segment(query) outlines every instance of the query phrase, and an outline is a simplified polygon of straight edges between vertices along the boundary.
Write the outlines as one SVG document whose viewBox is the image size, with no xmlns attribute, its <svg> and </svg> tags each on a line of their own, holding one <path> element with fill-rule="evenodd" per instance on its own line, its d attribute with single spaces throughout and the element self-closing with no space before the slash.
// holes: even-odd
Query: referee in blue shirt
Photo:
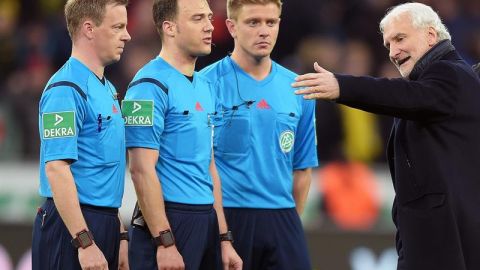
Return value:
<svg viewBox="0 0 480 270">
<path fill-rule="evenodd" d="M 317 159 L 315 143 L 314 113 L 315 103 L 296 96 L 290 84 L 294 81 L 295 74 L 271 60 L 270 55 L 278 36 L 281 8 L 281 0 L 254 0 L 250 1 L 228 0 L 227 5 L 228 18 L 226 22 L 228 29 L 234 40 L 235 47 L 232 54 L 206 68 L 201 72 L 212 81 L 217 96 L 217 114 L 215 118 L 215 158 L 222 185 L 225 216 L 235 239 L 234 246 L 244 263 L 244 269 L 250 270 L 277 269 L 275 270 L 311 269 L 306 243 L 299 215 L 303 210 L 311 179 L 311 167 L 317 167 Z"/>
<path fill-rule="evenodd" d="M 213 118 L 215 114 L 215 103 L 210 85 L 204 77 L 194 72 L 196 58 L 210 53 L 213 28 L 211 21 L 212 13 L 206 0 L 155 0 L 153 7 L 154 22 L 162 40 L 162 46 L 159 56 L 149 62 L 137 73 L 129 87 L 121 108 L 126 122 L 126 145 L 128 149 L 131 173 L 138 199 L 138 205 L 133 217 L 129 253 L 131 269 L 147 270 L 152 269 L 241 269 L 241 261 L 229 241 L 220 241 L 220 233 L 226 233 L 227 229 L 222 207 L 220 182 L 218 178 L 212 154 L 212 146 Z"/>
<path fill-rule="evenodd" d="M 71 58 L 50 79 L 41 97 L 39 108 L 39 129 L 41 141 L 40 158 L 40 195 L 48 199 L 39 209 L 34 224 L 32 251 L 32 269 L 119 269 L 119 265 L 128 268 L 127 245 L 126 241 L 121 241 L 121 233 L 124 229 L 119 219 L 118 212 L 123 197 L 125 167 L 124 134 L 124 125 L 114 86 L 104 76 L 104 67 L 119 60 L 125 43 L 131 39 L 126 29 L 127 21 L 126 0 L 101 1 L 97 0 L 69 0 L 64 7 L 67 25 L 73 44 Z"/>
</svg>

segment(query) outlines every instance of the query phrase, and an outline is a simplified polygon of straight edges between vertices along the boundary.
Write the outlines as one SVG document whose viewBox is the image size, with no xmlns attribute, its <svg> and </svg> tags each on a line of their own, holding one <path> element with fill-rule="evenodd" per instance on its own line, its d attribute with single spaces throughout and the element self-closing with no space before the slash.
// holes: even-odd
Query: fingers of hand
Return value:
<svg viewBox="0 0 480 270">
<path fill-rule="evenodd" d="M 304 98 L 305 99 L 309 99 L 307 100 L 314 99 L 325 99 L 327 97 L 325 93 L 311 93 L 313 94 L 308 94 L 303 96 Z"/>
<path fill-rule="evenodd" d="M 320 75 L 319 73 L 308 73 L 306 74 L 300 75 L 295 78 L 295 81 L 298 82 L 309 80 L 319 79 Z"/>
<path fill-rule="evenodd" d="M 314 64 L 314 70 L 320 73 L 328 73 L 328 71 L 323 68 L 316 62 Z"/>
<path fill-rule="evenodd" d="M 229 270 L 240 270 L 242 269 L 242 265 L 240 264 L 233 264 L 235 265 L 230 265 L 230 266 Z"/>
<path fill-rule="evenodd" d="M 161 270 L 183 270 L 186 268 L 183 266 L 161 266 L 163 267 L 158 266 L 158 269 Z"/>
<path fill-rule="evenodd" d="M 106 262 L 106 261 L 102 263 L 100 262 L 90 264 L 92 265 L 82 266 L 82 269 L 91 270 L 108 270 L 108 266 Z"/>
<path fill-rule="evenodd" d="M 322 91 L 322 89 L 318 86 L 314 86 L 316 87 L 310 87 L 304 88 L 300 90 L 295 91 L 295 94 L 300 94 L 304 95 L 306 94 L 321 93 Z"/>
<path fill-rule="evenodd" d="M 233 267 L 234 270 L 241 270 L 243 266 L 243 262 L 239 257 L 239 261 L 237 261 L 237 262 Z"/>
</svg>

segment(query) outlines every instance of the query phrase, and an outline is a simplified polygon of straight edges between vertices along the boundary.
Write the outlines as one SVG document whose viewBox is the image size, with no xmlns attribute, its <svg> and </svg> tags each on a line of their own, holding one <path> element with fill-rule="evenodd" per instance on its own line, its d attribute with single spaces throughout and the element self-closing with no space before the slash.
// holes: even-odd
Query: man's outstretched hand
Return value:
<svg viewBox="0 0 480 270">
<path fill-rule="evenodd" d="M 304 95 L 304 99 L 320 99 L 333 100 L 339 98 L 339 86 L 338 81 L 335 77 L 334 74 L 325 69 L 320 66 L 315 61 L 314 66 L 316 73 L 309 73 L 296 77 L 294 83 L 292 83 L 292 87 L 300 89 L 294 92 L 299 95 Z"/>
</svg>

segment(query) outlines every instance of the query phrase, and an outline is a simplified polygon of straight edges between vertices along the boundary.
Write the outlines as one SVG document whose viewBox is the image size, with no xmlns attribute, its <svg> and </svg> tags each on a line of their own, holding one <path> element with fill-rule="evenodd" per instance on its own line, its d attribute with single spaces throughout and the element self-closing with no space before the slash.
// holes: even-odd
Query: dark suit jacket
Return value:
<svg viewBox="0 0 480 270">
<path fill-rule="evenodd" d="M 480 63 L 478 63 L 475 65 L 471 67 L 473 68 L 476 73 L 480 75 Z"/>
<path fill-rule="evenodd" d="M 470 66 L 462 60 L 448 40 L 437 44 L 418 61 L 408 79 L 382 79 L 367 77 L 356 77 L 336 74 L 340 87 L 340 96 L 337 102 L 374 113 L 390 115 L 395 117 L 387 152 L 389 165 L 396 193 L 393 210 L 393 218 L 397 228 L 397 250 L 399 254 L 398 270 L 480 270 L 480 80 Z"/>
</svg>

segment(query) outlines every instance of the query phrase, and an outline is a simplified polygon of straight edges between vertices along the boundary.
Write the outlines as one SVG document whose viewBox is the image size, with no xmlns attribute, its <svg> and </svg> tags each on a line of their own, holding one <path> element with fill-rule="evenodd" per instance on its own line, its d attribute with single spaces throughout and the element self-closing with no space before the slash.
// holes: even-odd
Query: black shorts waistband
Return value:
<svg viewBox="0 0 480 270">
<path fill-rule="evenodd" d="M 172 202 L 165 201 L 164 204 L 166 209 L 176 210 L 191 211 L 208 211 L 213 209 L 213 204 L 187 204 Z"/>
<path fill-rule="evenodd" d="M 187 213 L 193 215 L 201 214 L 202 215 L 206 214 L 210 215 L 214 211 L 213 204 L 197 204 L 199 205 L 191 204 L 187 204 L 171 202 L 164 202 L 165 209 L 167 215 L 175 213 Z M 145 221 L 143 215 L 140 210 L 138 204 L 135 207 L 131 222 L 131 226 L 137 227 L 148 232 L 149 231 L 148 226 Z"/>
<path fill-rule="evenodd" d="M 81 209 L 90 210 L 96 211 L 111 215 L 118 215 L 118 208 L 114 208 L 108 207 L 97 206 L 86 204 L 84 204 L 80 203 L 80 207 Z M 51 198 L 49 197 L 45 200 L 53 202 L 54 204 L 54 200 Z"/>
</svg>

